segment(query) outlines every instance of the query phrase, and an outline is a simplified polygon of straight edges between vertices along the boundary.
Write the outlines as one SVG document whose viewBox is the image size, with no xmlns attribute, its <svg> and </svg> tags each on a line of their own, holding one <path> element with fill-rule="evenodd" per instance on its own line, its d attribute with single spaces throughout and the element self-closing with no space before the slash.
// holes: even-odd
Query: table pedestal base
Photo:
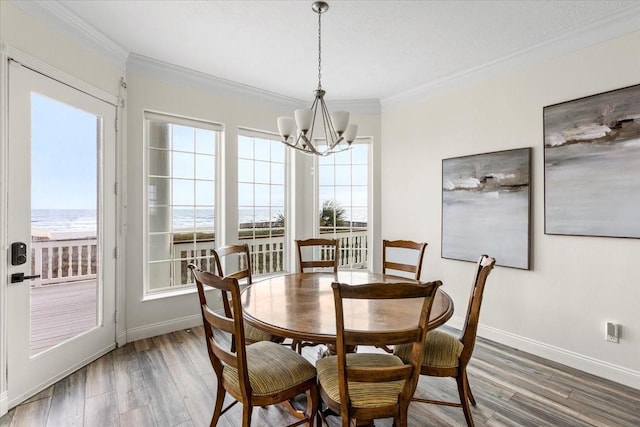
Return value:
<svg viewBox="0 0 640 427">
<path fill-rule="evenodd" d="M 337 355 L 337 351 L 335 344 L 327 344 L 327 348 L 324 352 L 321 357 L 326 357 L 333 356 Z M 357 346 L 352 345 L 348 345 L 347 347 L 346 345 L 346 353 L 356 353 L 357 351 Z"/>
</svg>

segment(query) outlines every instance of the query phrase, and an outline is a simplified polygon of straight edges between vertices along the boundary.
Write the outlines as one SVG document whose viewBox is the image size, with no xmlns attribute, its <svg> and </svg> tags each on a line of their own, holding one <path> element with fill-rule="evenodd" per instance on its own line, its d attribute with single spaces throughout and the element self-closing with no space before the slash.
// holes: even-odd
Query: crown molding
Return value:
<svg viewBox="0 0 640 427">
<path fill-rule="evenodd" d="M 131 53 L 126 64 L 127 75 L 136 74 L 161 80 L 180 86 L 186 86 L 198 90 L 205 90 L 251 102 L 260 102 L 271 107 L 286 110 L 292 110 L 304 107 L 311 103 L 311 100 L 305 101 L 282 95 L 277 93 L 236 82 L 160 61 L 137 54 Z M 357 114 L 380 114 L 380 100 L 356 100 L 354 101 L 335 101 L 326 103 L 333 108 L 341 108 Z"/>
<path fill-rule="evenodd" d="M 554 38 L 546 40 L 528 48 L 468 70 L 450 75 L 421 86 L 381 99 L 381 105 L 383 113 L 428 99 L 438 94 L 456 89 L 511 71 L 564 54 L 584 48 L 640 30 L 640 4 L 629 7 L 584 26 L 574 29 Z"/>
<path fill-rule="evenodd" d="M 124 70 L 127 57 L 129 52 L 97 30 L 58 2 L 42 0 L 20 1 L 11 0 L 12 4 L 24 12 L 30 15 L 40 19 L 52 27 L 62 32 L 78 43 L 101 55 L 120 69 Z"/>
<path fill-rule="evenodd" d="M 164 62 L 140 55 L 131 52 L 127 61 L 127 75 L 136 74 L 161 80 L 180 86 L 186 86 L 198 90 L 205 90 L 254 102 L 258 100 L 274 107 L 287 109 L 298 108 L 304 105 L 303 101 L 251 86 L 225 79 Z"/>
</svg>

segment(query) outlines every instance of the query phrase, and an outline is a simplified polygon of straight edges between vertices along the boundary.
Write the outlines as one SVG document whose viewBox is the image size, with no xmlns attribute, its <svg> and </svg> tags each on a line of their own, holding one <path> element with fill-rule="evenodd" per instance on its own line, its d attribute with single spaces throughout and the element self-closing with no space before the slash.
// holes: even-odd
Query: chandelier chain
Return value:
<svg viewBox="0 0 640 427">
<path fill-rule="evenodd" d="M 321 82 L 321 18 L 322 12 L 318 10 L 318 90 L 322 89 Z"/>
<path fill-rule="evenodd" d="M 312 4 L 312 10 L 318 14 L 318 85 L 314 93 L 314 99 L 310 108 L 297 108 L 294 113 L 295 119 L 287 116 L 277 117 L 278 130 L 282 138 L 282 142 L 288 146 L 309 155 L 320 156 L 325 156 L 350 149 L 357 136 L 357 124 L 349 124 L 349 113 L 345 111 L 330 113 L 324 100 L 325 92 L 322 88 L 322 39 L 321 14 L 328 10 L 329 6 L 325 1 L 317 0 Z M 313 135 L 316 129 L 320 135 Z M 294 129 L 297 123 L 297 131 Z"/>
</svg>

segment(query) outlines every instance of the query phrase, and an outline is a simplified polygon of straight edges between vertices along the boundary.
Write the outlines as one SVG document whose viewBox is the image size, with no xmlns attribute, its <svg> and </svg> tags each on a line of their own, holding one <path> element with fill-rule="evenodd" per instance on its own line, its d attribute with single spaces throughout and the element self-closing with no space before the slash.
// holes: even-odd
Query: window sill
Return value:
<svg viewBox="0 0 640 427">
<path fill-rule="evenodd" d="M 160 291 L 145 294 L 141 300 L 141 302 L 152 301 L 179 296 L 193 294 L 198 292 L 194 284 L 193 286 L 185 287 L 178 289 L 174 290 Z"/>
</svg>

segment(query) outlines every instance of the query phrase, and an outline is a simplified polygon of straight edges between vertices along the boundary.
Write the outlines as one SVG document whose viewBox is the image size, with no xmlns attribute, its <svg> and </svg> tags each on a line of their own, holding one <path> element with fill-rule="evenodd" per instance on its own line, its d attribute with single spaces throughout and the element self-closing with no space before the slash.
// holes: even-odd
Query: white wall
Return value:
<svg viewBox="0 0 640 427">
<path fill-rule="evenodd" d="M 490 277 L 481 316 L 481 335 L 635 387 L 640 388 L 640 318 L 637 310 L 640 299 L 640 269 L 636 266 L 640 255 L 640 241 L 633 239 L 557 236 L 544 235 L 543 127 L 542 112 L 543 106 L 640 83 L 640 31 L 629 35 L 503 75 L 433 96 L 420 102 L 382 110 L 382 235 L 386 238 L 412 238 L 429 242 L 422 279 L 442 279 L 445 289 L 454 299 L 456 310 L 452 325 L 460 326 L 467 302 L 472 278 L 473 263 L 441 259 L 441 159 L 522 147 L 532 147 L 532 267 L 530 271 L 497 267 Z M 619 345 L 604 341 L 604 323 L 608 319 L 624 326 Z"/>
</svg>

